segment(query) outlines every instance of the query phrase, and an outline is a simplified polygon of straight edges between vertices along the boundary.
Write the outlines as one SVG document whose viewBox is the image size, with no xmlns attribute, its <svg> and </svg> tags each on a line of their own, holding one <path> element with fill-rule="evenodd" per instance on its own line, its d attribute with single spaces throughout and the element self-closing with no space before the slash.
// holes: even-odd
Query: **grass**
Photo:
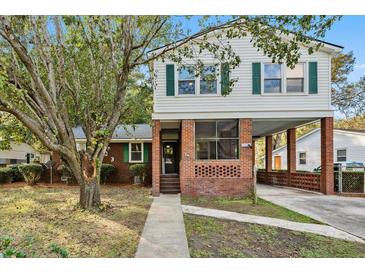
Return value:
<svg viewBox="0 0 365 274">
<path fill-rule="evenodd" d="M 134 257 L 152 199 L 149 194 L 150 190 L 147 188 L 129 185 L 113 186 L 101 186 L 101 193 L 102 201 L 106 208 L 99 212 L 88 212 L 77 209 L 76 204 L 78 200 L 79 190 L 77 186 L 66 186 L 48 187 L 44 186 L 32 187 L 22 185 L 16 188 L 0 188 L 0 237 L 9 236 L 14 239 L 14 248 L 23 251 L 27 257 L 58 257 L 59 253 L 66 252 L 69 257 Z"/>
<path fill-rule="evenodd" d="M 208 208 L 231 211 L 245 214 L 256 215 L 281 219 L 298 222 L 309 223 L 321 223 L 311 218 L 280 206 L 274 204 L 262 199 L 258 198 L 258 205 L 252 205 L 252 199 L 247 197 L 245 198 L 237 198 L 195 197 L 188 197 L 184 196 L 182 199 L 182 203 L 186 205 L 190 205 Z"/>
<path fill-rule="evenodd" d="M 208 258 L 226 257 L 230 258 L 234 257 L 245 258 L 264 258 L 281 257 L 286 258 L 290 257 L 309 258 L 358 257 L 365 257 L 365 245 L 358 243 L 323 236 L 310 233 L 298 232 L 275 227 L 261 225 L 240 223 L 232 221 L 216 219 L 215 218 L 184 214 L 184 219 L 190 253 L 191 257 Z"/>
</svg>

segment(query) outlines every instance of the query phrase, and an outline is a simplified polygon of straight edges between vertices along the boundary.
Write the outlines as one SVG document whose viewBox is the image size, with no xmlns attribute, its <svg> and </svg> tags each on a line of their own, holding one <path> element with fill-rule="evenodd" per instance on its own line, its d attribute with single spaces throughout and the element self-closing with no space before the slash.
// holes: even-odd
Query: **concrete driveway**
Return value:
<svg viewBox="0 0 365 274">
<path fill-rule="evenodd" d="M 365 198 L 344 197 L 331 195 L 329 196 L 317 193 L 309 192 L 291 188 L 286 188 L 270 186 L 258 184 L 257 189 L 258 196 L 268 201 L 308 216 L 312 218 L 362 238 L 365 239 Z"/>
</svg>

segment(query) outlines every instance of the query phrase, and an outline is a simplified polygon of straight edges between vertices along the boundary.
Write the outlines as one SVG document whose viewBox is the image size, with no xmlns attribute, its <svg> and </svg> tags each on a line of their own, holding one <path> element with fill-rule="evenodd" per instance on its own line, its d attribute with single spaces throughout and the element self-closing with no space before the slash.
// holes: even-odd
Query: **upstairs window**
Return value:
<svg viewBox="0 0 365 274">
<path fill-rule="evenodd" d="M 287 93 L 303 93 L 304 91 L 304 65 L 303 63 L 299 63 L 292 69 L 288 67 L 287 66 L 286 75 L 287 79 L 286 80 L 286 89 Z"/>
<path fill-rule="evenodd" d="M 204 66 L 200 78 L 200 94 L 217 94 L 217 80 L 216 67 L 214 66 Z"/>
<path fill-rule="evenodd" d="M 299 155 L 299 164 L 302 165 L 306 165 L 306 152 L 300 152 Z"/>
<path fill-rule="evenodd" d="M 346 149 L 338 149 L 337 152 L 337 162 L 346 162 L 347 160 Z"/>
<path fill-rule="evenodd" d="M 178 94 L 181 95 L 194 95 L 195 93 L 195 77 L 194 66 L 185 66 L 178 69 Z"/>
<path fill-rule="evenodd" d="M 129 146 L 130 151 L 129 152 L 130 155 L 129 156 L 130 162 L 133 163 L 143 162 L 143 144 L 141 143 L 130 143 Z"/>
<path fill-rule="evenodd" d="M 211 159 L 238 159 L 239 155 L 239 139 L 238 120 L 216 120 L 214 121 L 196 121 L 195 126 L 196 154 L 196 159 L 200 160 Z"/>
<path fill-rule="evenodd" d="M 264 93 L 281 93 L 282 87 L 282 72 L 281 65 L 279 64 L 264 64 Z"/>
</svg>

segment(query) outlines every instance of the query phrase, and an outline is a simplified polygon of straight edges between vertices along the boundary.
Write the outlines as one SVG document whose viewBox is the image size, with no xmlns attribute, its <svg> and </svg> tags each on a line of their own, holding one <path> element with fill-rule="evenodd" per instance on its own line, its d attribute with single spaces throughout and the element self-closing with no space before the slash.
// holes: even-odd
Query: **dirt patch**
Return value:
<svg viewBox="0 0 365 274">
<path fill-rule="evenodd" d="M 341 240 L 309 233 L 298 232 L 280 228 L 268 226 L 252 224 L 248 224 L 206 217 L 184 214 L 184 219 L 186 228 L 190 254 L 193 257 L 240 257 L 263 258 L 315 257 L 365 257 L 365 245 L 359 243 Z"/>
<path fill-rule="evenodd" d="M 107 186 L 101 186 L 101 193 L 102 201 L 105 206 L 104 210 L 99 212 L 90 212 L 79 210 L 76 206 L 79 194 L 78 186 L 40 184 L 34 187 L 23 184 L 17 183 L 0 189 L 1 198 L 0 203 L 0 236 L 11 236 L 17 249 L 21 250 L 29 257 L 54 257 L 59 256 L 50 250 L 50 244 L 54 243 L 68 251 L 70 257 L 134 257 L 152 199 L 149 188 L 131 185 Z"/>
</svg>

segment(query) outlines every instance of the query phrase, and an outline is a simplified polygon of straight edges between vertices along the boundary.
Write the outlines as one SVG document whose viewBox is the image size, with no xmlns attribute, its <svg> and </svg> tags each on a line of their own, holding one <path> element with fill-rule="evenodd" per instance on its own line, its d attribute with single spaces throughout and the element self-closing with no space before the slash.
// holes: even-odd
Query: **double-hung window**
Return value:
<svg viewBox="0 0 365 274">
<path fill-rule="evenodd" d="M 133 163 L 143 162 L 143 144 L 141 143 L 130 143 L 129 146 L 129 158 L 131 163 L 135 162 Z"/>
<path fill-rule="evenodd" d="M 279 64 L 264 64 L 264 93 L 281 93 L 282 91 L 282 66 Z"/>
<path fill-rule="evenodd" d="M 188 66 L 184 66 L 179 68 L 178 71 L 178 94 L 181 95 L 194 95 L 195 93 L 195 73 L 194 66 L 190 65 Z"/>
<path fill-rule="evenodd" d="M 306 152 L 300 152 L 299 155 L 299 164 L 302 165 L 306 165 Z"/>
<path fill-rule="evenodd" d="M 216 68 L 213 64 L 209 66 L 204 66 L 200 76 L 200 88 L 199 93 L 202 94 L 217 94 L 217 77 Z"/>
<path fill-rule="evenodd" d="M 289 93 L 303 93 L 304 91 L 304 65 L 303 63 L 299 63 L 292 69 L 288 67 L 287 66 L 286 75 L 286 92 Z"/>
<path fill-rule="evenodd" d="M 346 162 L 347 160 L 346 149 L 338 149 L 337 152 L 337 162 Z"/>
<path fill-rule="evenodd" d="M 213 121 L 196 121 L 195 126 L 196 154 L 196 160 L 217 159 L 238 159 L 239 155 L 239 131 L 238 120 L 215 120 Z"/>
</svg>

